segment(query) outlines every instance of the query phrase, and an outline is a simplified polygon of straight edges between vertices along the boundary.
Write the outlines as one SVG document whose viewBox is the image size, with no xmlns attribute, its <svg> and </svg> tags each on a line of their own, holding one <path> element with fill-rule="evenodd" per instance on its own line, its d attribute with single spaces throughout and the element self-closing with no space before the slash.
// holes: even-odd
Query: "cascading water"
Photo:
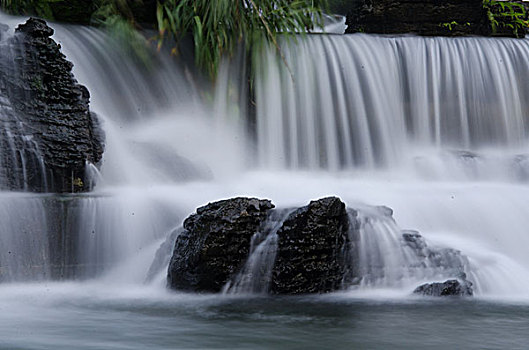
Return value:
<svg viewBox="0 0 529 350">
<path fill-rule="evenodd" d="M 31 132 L 15 111 L 13 104 L 8 98 L 7 93 L 20 93 L 12 91 L 14 87 L 10 86 L 9 81 L 19 74 L 24 74 L 23 68 L 25 62 L 21 62 L 22 58 L 20 53 L 22 44 L 11 46 L 3 46 L 0 55 L 0 65 L 4 78 L 0 87 L 0 134 L 1 138 L 0 145 L 0 188 L 4 190 L 17 189 L 26 191 L 35 188 L 48 189 L 47 173 L 42 153 Z M 0 43 L 6 40 L 0 33 Z M 26 91 L 26 98 L 31 98 Z M 4 33 L 6 37 L 11 36 Z"/>
<path fill-rule="evenodd" d="M 523 78 L 529 71 L 526 40 L 475 38 L 458 38 L 376 37 L 364 35 L 344 36 L 322 36 L 310 37 L 294 47 L 283 47 L 288 67 L 272 52 L 266 52 L 262 58 L 257 86 L 258 140 L 261 164 L 265 167 L 339 170 L 344 169 L 370 169 L 402 167 L 442 178 L 467 175 L 462 168 L 478 168 L 479 177 L 513 176 L 514 166 L 523 166 L 515 156 L 527 150 L 527 99 L 529 92 Z M 449 160 L 439 163 L 436 153 Z"/>
<path fill-rule="evenodd" d="M 98 186 L 93 194 L 63 198 L 68 204 L 68 219 L 57 228 L 45 223 L 51 214 L 54 223 L 63 213 L 48 214 L 38 199 L 27 200 L 27 210 L 43 210 L 30 216 L 42 222 L 42 236 L 52 237 L 53 231 L 77 237 L 67 245 L 68 254 L 45 268 L 41 276 L 91 277 L 105 275 L 107 283 L 142 283 L 158 246 L 169 232 L 199 205 L 221 198 L 244 195 L 272 198 L 278 207 L 300 206 L 315 198 L 336 194 L 355 208 L 364 204 L 393 207 L 395 220 L 368 210 L 361 213 L 364 224 L 359 246 L 362 253 L 358 266 L 367 276 L 357 289 L 394 288 L 407 295 L 419 283 L 444 278 L 464 269 L 480 295 L 524 295 L 527 286 L 519 281 L 529 280 L 529 262 L 522 247 L 529 241 L 522 228 L 527 227 L 524 199 L 529 191 L 521 180 L 527 179 L 527 87 L 522 83 L 529 72 L 529 46 L 527 40 L 468 38 L 454 39 L 355 35 L 349 36 L 311 36 L 282 49 L 289 68 L 272 52 L 265 53 L 255 78 L 257 107 L 256 141 L 244 133 L 245 104 L 238 101 L 240 82 L 232 82 L 234 68 L 226 65 L 219 76 L 216 92 L 203 92 L 189 70 L 165 56 L 154 56 L 150 68 L 142 67 L 99 30 L 56 25 L 54 38 L 60 42 L 67 57 L 75 63 L 74 74 L 92 92 L 91 107 L 101 118 L 108 139 Z M 255 246 L 245 268 L 251 275 L 270 272 L 261 267 L 273 261 L 274 234 L 270 234 Z M 406 242 L 401 228 L 418 230 L 431 250 L 418 254 Z M 248 279 L 244 273 L 228 291 L 255 292 L 266 290 L 264 285 Z M 449 273 L 419 254 L 428 254 L 454 268 Z M 23 280 L 28 273 L 16 273 L 19 263 L 7 263 L 12 279 Z M 16 229 L 2 231 L 3 240 L 14 240 Z M 6 212 L 4 222 L 14 226 L 17 218 Z M 451 259 L 451 249 L 460 250 L 464 257 Z M 432 253 L 436 248 L 448 254 L 444 257 Z M 209 106 L 204 102 L 214 97 L 216 102 Z M 35 256 L 48 255 L 48 247 Z M 31 266 L 45 266 L 46 262 L 34 262 Z"/>
<path fill-rule="evenodd" d="M 272 52 L 265 53 L 255 79 L 256 115 L 249 117 L 246 112 L 243 64 L 222 67 L 215 90 L 205 89 L 189 68 L 167 56 L 153 54 L 151 67 L 145 68 L 100 30 L 54 24 L 56 39 L 74 66 L 75 77 L 91 91 L 91 109 L 99 115 L 108 140 L 100 173 L 90 168 L 98 185 L 91 194 L 65 195 L 0 192 L 0 349 L 193 348 L 269 348 L 274 347 L 435 349 L 448 347 L 525 349 L 527 342 L 529 270 L 529 211 L 527 207 L 529 170 L 527 142 L 529 40 L 470 38 L 453 39 L 357 35 L 345 36 L 309 36 L 281 49 L 289 68 Z M 306 205 L 309 200 L 332 195 L 339 196 L 355 214 L 360 226 L 350 232 L 351 247 L 360 253 L 349 262 L 361 275 L 345 293 L 313 297 L 242 298 L 165 293 L 166 265 L 183 218 L 208 201 L 237 196 L 271 198 L 279 210 L 254 238 L 250 256 L 233 284 L 226 286 L 226 294 L 266 293 L 276 252 L 276 232 L 291 208 Z M 409 297 L 418 284 L 460 277 L 463 272 L 473 284 L 477 300 L 445 300 L 436 302 Z M 13 28 L 24 20 L 0 14 L 0 22 Z M 0 125 L 12 107 L 0 96 Z M 31 139 L 14 141 L 14 145 L 31 150 Z M 163 256 L 153 264 L 157 248 L 165 241 Z M 12 159 L 21 159 L 15 148 Z M 245 132 L 256 121 L 255 130 Z"/>
<path fill-rule="evenodd" d="M 270 218 L 264 223 L 264 227 L 252 237 L 250 251 L 247 261 L 232 283 L 228 283 L 224 288 L 224 293 L 235 294 L 246 294 L 255 293 L 266 294 L 269 290 L 272 278 L 272 272 L 276 257 L 277 251 L 277 243 L 278 239 L 277 232 L 286 218 L 290 215 L 290 210 L 273 211 Z"/>
</svg>

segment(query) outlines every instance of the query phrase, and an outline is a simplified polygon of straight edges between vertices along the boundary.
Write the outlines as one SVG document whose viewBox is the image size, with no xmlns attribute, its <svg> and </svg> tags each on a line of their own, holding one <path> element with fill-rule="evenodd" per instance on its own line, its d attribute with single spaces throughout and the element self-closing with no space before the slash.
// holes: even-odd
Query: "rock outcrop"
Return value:
<svg viewBox="0 0 529 350">
<path fill-rule="evenodd" d="M 262 231 L 267 229 L 266 222 L 274 220 L 271 209 L 275 206 L 269 201 L 252 198 L 235 198 L 208 204 L 200 209 L 184 221 L 184 228 L 177 237 L 168 272 L 168 286 L 172 289 L 203 292 L 219 292 L 228 283 L 232 283 L 243 267 L 249 256 L 252 238 Z M 350 245 L 348 232 L 350 225 L 349 215 L 343 202 L 334 196 L 310 202 L 308 206 L 292 211 L 282 223 L 277 232 L 277 242 L 272 253 L 276 256 L 271 275 L 269 292 L 273 294 L 302 294 L 331 292 L 340 289 L 348 271 L 347 256 Z"/>
<path fill-rule="evenodd" d="M 83 86 L 78 84 L 72 73 L 72 65 L 60 51 L 60 45 L 50 38 L 54 31 L 43 20 L 32 18 L 18 27 L 14 36 L 4 41 L 0 48 L 0 184 L 4 189 L 21 190 L 40 192 L 76 192 L 89 190 L 85 169 L 87 161 L 95 164 L 100 161 L 103 151 L 103 137 L 95 115 L 89 111 L 89 91 Z"/>
<path fill-rule="evenodd" d="M 299 209 L 290 214 L 277 233 L 278 239 L 277 257 L 273 272 L 271 292 L 277 294 L 301 294 L 330 292 L 340 289 L 346 270 L 346 249 L 349 243 L 348 239 L 349 221 L 345 205 L 339 198 L 329 197 L 312 202 L 307 206 Z"/>
<path fill-rule="evenodd" d="M 424 284 L 416 288 L 413 292 L 415 294 L 427 296 L 441 297 L 442 296 L 472 296 L 473 294 L 472 283 L 464 278 L 461 281 L 457 279 L 448 280 L 444 282 L 430 283 Z"/>
<path fill-rule="evenodd" d="M 347 15 L 347 33 L 361 32 L 383 34 L 394 34 L 413 33 L 423 35 L 439 35 L 446 36 L 469 35 L 491 35 L 490 22 L 487 17 L 487 12 L 483 7 L 483 0 L 353 0 L 352 9 Z"/>
<path fill-rule="evenodd" d="M 269 211 L 275 206 L 268 200 L 262 200 L 254 198 L 235 198 L 211 203 L 197 209 L 196 213 L 187 218 L 184 222 L 184 229 L 179 235 L 176 241 L 168 272 L 168 284 L 170 288 L 179 290 L 203 292 L 219 292 L 222 288 L 242 267 L 249 253 L 252 236 L 258 231 L 267 217 Z"/>
</svg>

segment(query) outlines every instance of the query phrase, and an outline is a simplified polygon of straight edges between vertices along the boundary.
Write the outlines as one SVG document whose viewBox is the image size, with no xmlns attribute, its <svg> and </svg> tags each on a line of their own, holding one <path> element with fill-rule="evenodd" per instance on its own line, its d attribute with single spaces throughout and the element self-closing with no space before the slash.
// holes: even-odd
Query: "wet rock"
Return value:
<svg viewBox="0 0 529 350">
<path fill-rule="evenodd" d="M 458 288 L 465 294 L 471 293 L 472 285 L 463 273 L 468 267 L 468 259 L 456 249 L 429 247 L 418 231 L 408 230 L 402 231 L 402 240 L 387 242 L 386 237 L 396 226 L 390 209 L 386 207 L 375 207 L 348 209 L 339 198 L 330 197 L 309 202 L 307 206 L 293 210 L 271 210 L 274 206 L 270 201 L 251 198 L 236 198 L 208 204 L 185 220 L 183 228 L 173 232 L 167 242 L 162 245 L 151 268 L 150 279 L 159 274 L 160 266 L 165 266 L 171 254 L 168 272 L 168 286 L 173 289 L 200 292 L 216 292 L 233 287 L 250 286 L 249 290 L 283 295 L 325 293 L 343 289 L 361 282 L 376 283 L 384 279 L 388 273 L 396 279 L 409 275 L 426 280 L 440 280 L 458 275 L 459 284 L 448 283 L 444 286 L 439 284 L 420 286 L 419 292 L 444 295 L 457 292 Z M 259 255 L 257 269 L 247 262 L 256 263 L 250 256 L 251 247 L 258 253 L 260 243 L 266 241 L 268 237 L 273 237 L 272 244 L 265 247 L 266 255 Z M 386 261 L 385 256 L 394 253 L 387 249 L 395 249 L 398 263 Z M 264 256 L 273 258 L 259 259 Z"/>
<path fill-rule="evenodd" d="M 40 19 L 34 18 L 30 18 L 25 24 L 21 24 L 17 29 L 18 32 L 23 33 L 33 38 L 46 38 L 51 36 L 54 34 L 54 30 L 47 25 L 45 21 Z"/>
<path fill-rule="evenodd" d="M 184 229 L 177 238 L 168 270 L 168 286 L 173 289 L 189 291 L 208 292 L 219 292 L 222 288 L 242 267 L 249 254 L 251 238 L 259 229 L 268 216 L 268 212 L 275 206 L 268 200 L 262 200 L 254 198 L 244 198 L 240 197 L 211 203 L 197 209 L 196 213 L 187 218 L 184 222 Z"/>
<path fill-rule="evenodd" d="M 78 84 L 72 73 L 72 65 L 60 51 L 60 46 L 50 38 L 54 31 L 43 20 L 32 18 L 25 23 L 19 26 L 13 36 L 0 45 L 0 183 L 7 189 L 41 192 L 76 192 L 89 190 L 85 169 L 87 161 L 96 164 L 100 161 L 103 151 L 103 136 L 95 115 L 89 111 L 89 92 L 85 87 Z"/>
<path fill-rule="evenodd" d="M 427 296 L 433 296 L 437 297 L 446 296 L 473 296 L 473 292 L 472 283 L 465 279 L 460 280 L 456 279 L 452 279 L 444 282 L 436 283 L 430 283 L 424 284 L 416 288 L 413 292 L 415 294 Z"/>
<path fill-rule="evenodd" d="M 310 202 L 310 204 L 291 213 L 277 233 L 278 237 L 278 248 L 276 261 L 273 271 L 271 293 L 278 294 L 295 294 L 322 293 L 334 291 L 340 288 L 347 269 L 345 252 L 349 245 L 348 238 L 349 221 L 345 205 L 339 198 L 329 197 Z"/>
</svg>

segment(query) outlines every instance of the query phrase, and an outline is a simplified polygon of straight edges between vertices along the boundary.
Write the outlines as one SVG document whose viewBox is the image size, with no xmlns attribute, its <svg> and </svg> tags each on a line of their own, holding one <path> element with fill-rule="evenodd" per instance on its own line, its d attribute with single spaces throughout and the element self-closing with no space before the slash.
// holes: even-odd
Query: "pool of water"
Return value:
<svg viewBox="0 0 529 350">
<path fill-rule="evenodd" d="M 433 299 L 404 296 L 357 295 L 353 293 L 306 297 L 276 297 L 200 295 L 171 293 L 160 287 L 119 286 L 114 288 L 97 283 L 46 283 L 27 285 L 5 285 L 0 288 L 0 349 L 252 349 L 457 349 L 526 349 L 529 341 L 526 322 L 529 317 L 529 303 L 497 301 L 480 299 Z"/>
</svg>

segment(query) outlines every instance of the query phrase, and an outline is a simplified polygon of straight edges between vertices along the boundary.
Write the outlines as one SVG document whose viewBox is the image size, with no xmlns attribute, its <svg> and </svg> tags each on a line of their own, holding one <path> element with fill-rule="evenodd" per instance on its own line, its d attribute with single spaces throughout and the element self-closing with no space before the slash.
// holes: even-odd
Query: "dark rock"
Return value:
<svg viewBox="0 0 529 350">
<path fill-rule="evenodd" d="M 54 34 L 54 30 L 47 25 L 45 21 L 40 19 L 34 18 L 30 18 L 25 24 L 21 24 L 16 30 L 21 33 L 23 33 L 34 38 L 46 38 L 51 36 Z"/>
<path fill-rule="evenodd" d="M 196 213 L 187 218 L 184 222 L 184 230 L 177 238 L 168 271 L 168 286 L 173 289 L 204 292 L 219 292 L 226 283 L 240 270 L 249 254 L 251 238 L 259 229 L 268 216 L 268 212 L 275 206 L 268 200 L 262 200 L 254 198 L 235 198 L 211 203 L 205 206 L 198 208 Z"/>
<path fill-rule="evenodd" d="M 352 9 L 347 16 L 348 33 L 360 32 L 384 34 L 394 34 L 413 33 L 423 35 L 441 35 L 446 36 L 469 35 L 491 35 L 491 29 L 486 10 L 484 9 L 482 0 L 354 0 L 352 4 Z"/>
<path fill-rule="evenodd" d="M 346 255 L 345 251 L 349 244 L 348 237 L 349 221 L 345 205 L 338 197 L 330 197 L 310 202 L 310 204 L 291 213 L 277 233 L 278 237 L 278 248 L 276 261 L 273 272 L 271 292 L 275 294 L 295 294 L 322 293 L 334 291 L 340 288 L 346 271 Z"/>
<path fill-rule="evenodd" d="M 14 36 L 6 41 L 0 48 L 0 182 L 4 188 L 16 190 L 26 190 L 40 192 L 76 192 L 89 190 L 85 169 L 87 161 L 96 164 L 100 161 L 103 151 L 103 136 L 95 115 L 89 112 L 89 94 L 87 89 L 77 83 L 72 73 L 72 65 L 60 51 L 60 46 L 49 37 L 54 33 L 43 20 L 32 18 L 18 27 Z"/>
<path fill-rule="evenodd" d="M 413 292 L 414 294 L 418 294 L 426 296 L 433 296 L 437 297 L 444 296 L 472 296 L 473 294 L 472 283 L 464 279 L 460 281 L 456 279 L 452 279 L 441 283 L 430 283 L 424 284 L 416 288 Z"/>
</svg>

